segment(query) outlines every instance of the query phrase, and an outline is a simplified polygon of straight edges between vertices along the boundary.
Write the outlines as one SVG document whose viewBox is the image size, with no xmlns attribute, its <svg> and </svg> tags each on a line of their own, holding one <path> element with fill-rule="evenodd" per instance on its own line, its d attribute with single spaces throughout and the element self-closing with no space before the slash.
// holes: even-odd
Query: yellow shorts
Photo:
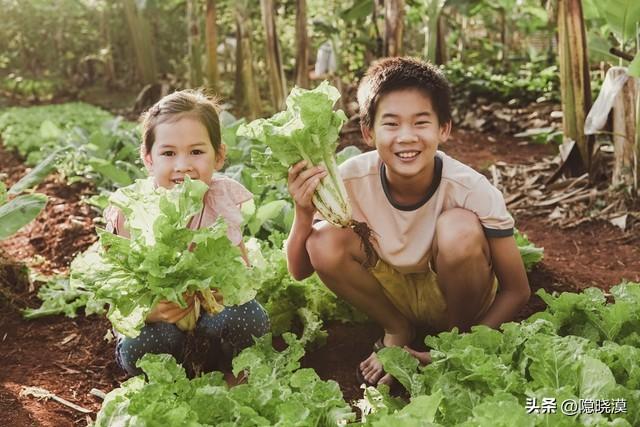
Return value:
<svg viewBox="0 0 640 427">
<path fill-rule="evenodd" d="M 370 271 L 382 286 L 385 294 L 398 310 L 415 325 L 423 326 L 434 332 L 442 331 L 447 329 L 446 302 L 437 283 L 437 274 L 432 270 L 422 273 L 402 274 L 380 258 Z M 484 299 L 481 310 L 476 319 L 481 317 L 493 303 L 497 291 L 498 281 L 494 278 L 493 286 Z"/>
</svg>

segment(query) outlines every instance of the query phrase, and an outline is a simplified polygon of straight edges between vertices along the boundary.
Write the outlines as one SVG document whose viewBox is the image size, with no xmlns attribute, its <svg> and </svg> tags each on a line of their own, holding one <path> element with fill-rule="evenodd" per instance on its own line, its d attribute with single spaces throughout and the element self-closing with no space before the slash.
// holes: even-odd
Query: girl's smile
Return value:
<svg viewBox="0 0 640 427">
<path fill-rule="evenodd" d="M 155 129 L 155 141 L 150 152 L 144 156 L 144 162 L 151 175 L 153 175 L 158 186 L 171 188 L 175 185 L 183 182 L 186 175 L 193 179 L 198 179 L 210 185 L 212 174 L 223 166 L 225 147 L 221 146 L 221 153 L 216 153 L 206 128 L 196 117 L 185 115 L 175 120 L 158 124 Z"/>
</svg>

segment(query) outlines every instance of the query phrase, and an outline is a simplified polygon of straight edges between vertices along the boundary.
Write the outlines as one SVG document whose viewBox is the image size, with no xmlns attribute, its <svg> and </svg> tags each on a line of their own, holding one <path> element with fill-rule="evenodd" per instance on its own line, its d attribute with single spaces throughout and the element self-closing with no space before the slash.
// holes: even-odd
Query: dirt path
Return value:
<svg viewBox="0 0 640 427">
<path fill-rule="evenodd" d="M 87 416 L 53 401 L 43 401 L 30 397 L 19 397 L 23 386 L 41 387 L 92 411 L 93 419 L 101 401 L 88 393 L 94 387 L 108 392 L 126 378 L 114 363 L 114 343 L 103 339 L 110 327 L 106 320 L 95 316 L 72 319 L 56 316 L 34 321 L 22 320 L 18 308 L 38 305 L 34 293 L 15 266 L 16 262 L 27 262 L 37 269 L 48 273 L 65 271 L 74 254 L 94 242 L 93 221 L 96 213 L 81 203 L 79 198 L 90 193 L 89 187 L 80 185 L 69 186 L 53 178 L 43 183 L 39 190 L 49 195 L 51 200 L 45 212 L 34 222 L 12 238 L 0 243 L 1 259 L 10 260 L 6 266 L 0 265 L 0 366 L 0 410 L 3 415 L 2 424 L 16 426 L 56 426 L 86 425 Z M 592 285 L 607 289 L 625 279 L 640 282 L 640 236 L 628 235 L 605 222 L 592 222 L 567 231 L 548 226 L 543 218 L 527 215 L 516 218 L 517 226 L 538 245 L 545 247 L 545 260 L 528 275 L 532 289 L 563 290 L 579 290 Z M 328 344 L 307 354 L 303 362 L 304 366 L 312 367 L 324 378 L 338 381 L 347 399 L 352 400 L 362 396 L 354 375 L 358 362 L 367 356 L 373 342 L 380 334 L 379 328 L 372 324 L 346 325 L 330 323 Z M 456 132 L 451 140 L 441 147 L 444 151 L 481 171 L 497 160 L 513 163 L 531 163 L 551 153 L 551 147 L 520 144 L 516 141 L 498 140 L 477 134 Z M 24 167 L 18 158 L 3 150 L 0 145 L 0 170 L 8 175 L 8 184 L 15 182 L 24 172 Z M 543 308 L 542 302 L 535 295 L 518 317 L 523 318 Z"/>
</svg>

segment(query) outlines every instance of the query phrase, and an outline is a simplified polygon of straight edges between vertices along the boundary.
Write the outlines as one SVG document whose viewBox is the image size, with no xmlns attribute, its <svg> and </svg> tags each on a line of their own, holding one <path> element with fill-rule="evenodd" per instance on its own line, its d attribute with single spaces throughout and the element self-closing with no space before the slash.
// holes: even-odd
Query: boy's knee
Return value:
<svg viewBox="0 0 640 427">
<path fill-rule="evenodd" d="M 488 244 L 481 223 L 477 217 L 473 212 L 462 209 L 453 209 L 443 213 L 437 220 L 436 231 L 436 238 L 434 242 L 434 248 L 439 262 L 445 262 L 448 264 L 457 264 L 480 258 L 484 258 L 488 260 Z"/>
<path fill-rule="evenodd" d="M 346 234 L 352 232 L 350 230 L 337 228 L 333 226 L 326 226 L 314 230 L 306 242 L 306 246 L 310 259 L 315 271 L 322 273 L 328 273 L 336 271 L 337 268 L 349 258 L 348 248 L 349 246 L 349 236 Z"/>
</svg>

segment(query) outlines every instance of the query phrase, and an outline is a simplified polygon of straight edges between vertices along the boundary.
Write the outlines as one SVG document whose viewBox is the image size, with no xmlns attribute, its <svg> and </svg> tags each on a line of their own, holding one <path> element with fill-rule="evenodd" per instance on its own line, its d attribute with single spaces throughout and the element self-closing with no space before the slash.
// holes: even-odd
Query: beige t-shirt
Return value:
<svg viewBox="0 0 640 427">
<path fill-rule="evenodd" d="M 428 271 L 432 245 L 438 216 L 446 210 L 459 207 L 476 213 L 483 227 L 487 237 L 501 237 L 513 235 L 514 220 L 508 212 L 502 194 L 485 177 L 468 166 L 438 151 L 435 158 L 434 179 L 423 200 L 412 206 L 401 206 L 392 201 L 388 192 L 384 166 L 376 150 L 353 157 L 340 165 L 339 169 L 347 190 L 355 220 L 366 222 L 375 233 L 374 242 L 378 256 L 403 274 Z"/>
</svg>

